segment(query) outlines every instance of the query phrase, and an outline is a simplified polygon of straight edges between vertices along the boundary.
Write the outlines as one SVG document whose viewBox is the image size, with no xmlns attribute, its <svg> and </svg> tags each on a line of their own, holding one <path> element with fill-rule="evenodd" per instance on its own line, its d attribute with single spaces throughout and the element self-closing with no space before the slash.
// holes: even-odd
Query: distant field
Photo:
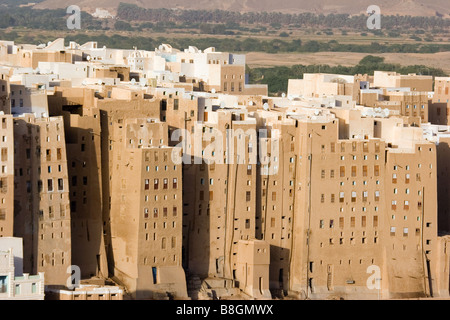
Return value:
<svg viewBox="0 0 450 320">
<path fill-rule="evenodd" d="M 343 65 L 344 66 L 354 66 L 364 57 L 368 55 L 365 53 L 338 52 L 297 53 L 281 53 L 273 54 L 258 52 L 247 52 L 247 64 L 251 67 L 289 66 L 300 64 L 306 65 L 319 64 L 327 64 L 331 66 Z M 386 63 L 397 63 L 404 66 L 409 65 L 425 65 L 431 67 L 443 69 L 446 73 L 450 73 L 450 52 L 441 52 L 432 54 L 398 53 L 374 54 L 376 56 L 384 57 Z M 427 74 L 427 70 L 423 70 L 423 74 Z"/>
</svg>

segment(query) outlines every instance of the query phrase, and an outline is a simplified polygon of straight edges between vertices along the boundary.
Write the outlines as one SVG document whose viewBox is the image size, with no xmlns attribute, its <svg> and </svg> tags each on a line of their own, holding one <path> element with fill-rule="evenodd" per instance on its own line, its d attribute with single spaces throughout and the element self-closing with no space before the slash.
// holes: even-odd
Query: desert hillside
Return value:
<svg viewBox="0 0 450 320">
<path fill-rule="evenodd" d="M 227 1 L 211 0 L 198 0 L 194 1 L 178 0 L 71 0 L 69 4 L 75 4 L 80 6 L 84 10 L 90 12 L 94 12 L 96 8 L 106 9 L 114 13 L 120 2 L 125 2 L 147 8 L 166 8 L 215 10 L 216 9 L 245 12 L 272 11 L 291 13 L 311 12 L 319 14 L 340 13 L 357 14 L 364 13 L 368 6 L 374 4 L 373 0 L 300 0 L 231 0 Z M 375 3 L 381 8 L 382 14 L 391 15 L 433 16 L 440 15 L 446 17 L 450 17 L 450 0 L 379 0 Z M 68 6 L 68 2 L 64 0 L 45 0 L 34 7 L 36 8 L 47 8 L 51 9 L 58 8 L 64 8 Z"/>
</svg>

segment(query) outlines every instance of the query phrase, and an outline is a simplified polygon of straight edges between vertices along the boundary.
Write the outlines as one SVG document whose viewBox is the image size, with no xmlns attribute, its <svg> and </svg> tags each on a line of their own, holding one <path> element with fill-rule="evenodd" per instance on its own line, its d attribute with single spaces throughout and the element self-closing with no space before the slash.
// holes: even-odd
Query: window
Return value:
<svg viewBox="0 0 450 320">
<path fill-rule="evenodd" d="M 58 191 L 63 191 L 64 189 L 63 180 L 64 179 L 60 178 L 58 180 Z"/>
<path fill-rule="evenodd" d="M 154 190 L 158 190 L 159 186 L 159 179 L 154 179 Z M 146 188 L 144 189 L 148 190 L 149 188 L 149 180 L 146 180 Z"/>
<path fill-rule="evenodd" d="M 363 152 L 368 152 L 368 144 L 369 143 L 365 142 L 363 144 Z"/>
<path fill-rule="evenodd" d="M 406 200 L 404 202 L 404 210 L 409 210 L 409 202 L 410 201 Z"/>
<path fill-rule="evenodd" d="M 251 201 L 251 193 L 252 192 L 248 191 L 246 193 L 246 201 Z"/>
<path fill-rule="evenodd" d="M 171 248 L 175 248 L 176 246 L 176 237 L 172 237 L 171 240 Z"/>
<path fill-rule="evenodd" d="M 391 206 L 392 210 L 396 210 L 396 204 L 397 204 L 396 200 L 393 200 L 391 204 Z"/>
<path fill-rule="evenodd" d="M 366 202 L 368 198 L 368 191 L 363 191 L 363 201 Z"/>
<path fill-rule="evenodd" d="M 177 178 L 173 178 L 173 189 L 177 189 Z"/>
<path fill-rule="evenodd" d="M 53 179 L 48 179 L 48 184 L 47 182 L 48 190 L 49 192 L 53 191 Z"/>
<path fill-rule="evenodd" d="M 163 180 L 163 189 L 168 189 L 168 179 L 166 178 L 164 179 Z"/>
<path fill-rule="evenodd" d="M 396 228 L 397 227 L 391 227 L 390 230 L 390 234 L 391 236 L 395 236 Z"/>
<path fill-rule="evenodd" d="M 340 169 L 340 177 L 345 177 L 345 166 L 341 166 Z"/>
</svg>

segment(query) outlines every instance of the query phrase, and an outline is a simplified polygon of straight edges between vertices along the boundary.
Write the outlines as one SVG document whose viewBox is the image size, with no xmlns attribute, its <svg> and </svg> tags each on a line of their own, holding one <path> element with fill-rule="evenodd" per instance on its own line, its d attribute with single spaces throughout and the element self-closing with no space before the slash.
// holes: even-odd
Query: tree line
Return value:
<svg viewBox="0 0 450 320">
<path fill-rule="evenodd" d="M 344 28 L 358 30 L 366 29 L 367 15 L 331 14 L 320 14 L 306 13 L 292 14 L 273 12 L 247 12 L 243 13 L 223 10 L 189 10 L 167 9 L 145 9 L 133 4 L 120 3 L 118 10 L 117 16 L 120 20 L 139 22 L 160 22 L 167 21 L 181 23 L 219 23 L 238 26 L 242 24 L 254 24 L 278 26 L 291 26 L 299 28 Z M 383 28 L 388 30 L 399 29 L 422 29 L 426 30 L 437 29 L 445 29 L 450 28 L 450 19 L 443 18 L 438 16 L 431 17 L 388 15 L 382 15 L 382 22 Z"/>
<path fill-rule="evenodd" d="M 249 75 L 249 82 L 255 84 L 267 84 L 269 89 L 269 94 L 276 96 L 287 92 L 288 79 L 302 79 L 304 73 L 325 73 L 351 75 L 360 74 L 364 74 L 373 75 L 375 70 L 384 71 L 394 71 L 403 74 L 415 73 L 418 74 L 438 76 L 448 76 L 442 69 L 436 68 L 432 68 L 422 65 L 415 65 L 403 66 L 399 64 L 395 64 L 385 63 L 385 58 L 370 55 L 363 58 L 357 65 L 350 66 L 310 65 L 295 65 L 290 67 L 282 66 L 278 66 L 266 68 L 251 68 L 247 66 L 246 71 Z"/>
<path fill-rule="evenodd" d="M 377 42 L 373 42 L 369 44 L 362 44 L 340 43 L 336 40 L 320 42 L 315 40 L 303 41 L 301 39 L 285 40 L 277 39 L 267 40 L 250 37 L 243 38 L 231 37 L 227 38 L 209 37 L 150 37 L 115 34 L 109 36 L 103 33 L 80 33 L 71 33 L 66 36 L 66 41 L 70 40 L 82 44 L 90 41 L 94 41 L 98 42 L 99 46 L 106 46 L 110 48 L 129 49 L 137 45 L 139 49 L 146 50 L 153 50 L 161 44 L 166 43 L 170 44 L 177 49 L 182 50 L 192 45 L 197 47 L 202 50 L 211 47 L 215 47 L 217 51 L 230 52 L 254 52 L 277 53 L 303 53 L 326 52 L 350 52 L 374 54 L 379 53 L 433 53 L 446 51 L 450 51 L 450 44 L 424 44 L 420 43 L 402 44 L 381 44 Z M 51 36 L 38 33 L 21 33 L 14 31 L 0 32 L 0 39 L 14 41 L 18 43 L 46 43 Z"/>
</svg>

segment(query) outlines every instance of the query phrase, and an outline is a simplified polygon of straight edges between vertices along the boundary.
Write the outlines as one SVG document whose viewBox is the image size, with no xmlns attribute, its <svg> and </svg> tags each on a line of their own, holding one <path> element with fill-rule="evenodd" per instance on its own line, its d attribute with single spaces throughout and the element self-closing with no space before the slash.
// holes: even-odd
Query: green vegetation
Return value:
<svg viewBox="0 0 450 320">
<path fill-rule="evenodd" d="M 145 9 L 133 4 L 127 4 L 121 3 L 118 8 L 117 18 L 127 21 L 138 21 L 156 22 L 169 21 L 181 23 L 217 23 L 221 24 L 234 23 L 235 25 L 250 24 L 270 25 L 273 29 L 278 29 L 284 26 L 294 26 L 297 28 L 343 28 L 357 30 L 367 29 L 366 25 L 367 15 L 362 15 L 352 16 L 348 14 L 339 14 L 317 15 L 312 13 L 290 14 L 284 14 L 277 12 L 253 12 L 243 13 L 220 10 L 209 11 L 205 10 L 182 10 L 160 9 Z M 423 29 L 427 30 L 436 29 L 442 30 L 450 27 L 450 19 L 444 19 L 440 17 L 427 17 L 395 16 L 383 15 L 383 28 L 389 30 L 397 29 L 410 30 Z"/>
<path fill-rule="evenodd" d="M 36 10 L 29 7 L 21 8 L 14 7 L 6 9 L 0 8 L 0 29 L 12 27 L 17 27 L 33 29 L 50 30 L 60 30 L 67 29 L 67 17 L 69 17 L 65 9 L 47 10 Z M 91 29 L 102 30 L 102 22 L 99 20 L 84 12 L 82 12 L 82 28 Z"/>
<path fill-rule="evenodd" d="M 303 43 L 300 39 L 287 40 L 275 39 L 262 39 L 251 37 L 235 37 L 231 38 L 207 37 L 154 37 L 134 36 L 132 32 L 128 35 L 114 34 L 109 36 L 103 33 L 81 33 L 71 32 L 65 36 L 66 40 L 75 41 L 81 44 L 90 41 L 97 41 L 99 45 L 114 48 L 129 49 L 138 44 L 139 49 L 151 50 L 163 43 L 170 43 L 174 48 L 181 49 L 187 48 L 190 44 L 202 50 L 211 47 L 215 47 L 218 51 L 245 52 L 288 53 L 335 52 L 353 52 L 373 54 L 380 53 L 432 53 L 446 51 L 450 51 L 450 44 L 432 44 L 428 43 L 400 44 L 382 44 L 375 42 L 367 44 L 340 43 L 334 39 L 328 42 L 312 40 Z M 9 40 L 13 40 L 19 43 L 32 43 L 47 42 L 54 39 L 39 33 L 19 33 L 18 31 L 0 32 L 0 39 Z M 127 30 L 129 25 L 116 22 L 116 28 L 123 30 Z"/>
<path fill-rule="evenodd" d="M 357 65 L 349 67 L 345 66 L 313 65 L 295 65 L 291 67 L 252 68 L 247 67 L 247 72 L 249 76 L 250 83 L 259 84 L 267 84 L 269 88 L 269 94 L 274 95 L 279 95 L 284 92 L 287 92 L 288 79 L 302 79 L 304 73 L 328 73 L 349 75 L 362 74 L 366 74 L 373 75 L 375 70 L 386 71 L 395 71 L 404 74 L 412 73 L 439 76 L 447 76 L 443 70 L 429 67 L 422 65 L 402 66 L 398 64 L 389 64 L 384 62 L 385 58 L 370 55 L 363 58 Z"/>
<path fill-rule="evenodd" d="M 223 11 L 154 9 L 146 9 L 130 4 L 120 4 L 118 11 L 118 20 L 106 19 L 97 19 L 82 11 L 82 31 L 68 31 L 66 25 L 68 15 L 64 9 L 50 10 L 36 10 L 29 7 L 23 8 L 14 5 L 14 1 L 8 1 L 9 6 L 0 5 L 0 34 L 2 39 L 15 41 L 19 43 L 36 43 L 50 40 L 44 31 L 66 31 L 71 39 L 80 43 L 93 40 L 105 46 L 130 49 L 138 44 L 141 49 L 152 50 L 163 42 L 170 43 L 174 48 L 183 49 L 189 45 L 194 45 L 201 49 L 213 46 L 222 51 L 281 53 L 298 52 L 354 52 L 371 54 L 384 53 L 434 53 L 450 50 L 450 43 L 441 41 L 450 27 L 450 19 L 433 17 L 383 16 L 383 26 L 385 33 L 379 30 L 367 30 L 366 25 L 367 16 L 352 16 L 339 14 L 317 15 L 311 13 L 287 14 L 262 12 L 254 13 L 243 13 Z M 165 33 L 160 37 L 151 37 L 155 33 Z M 187 34 L 184 38 L 168 35 Z M 396 41 L 388 41 L 392 38 L 401 38 Z M 342 34 L 332 39 L 338 32 Z M 236 37 L 225 37 L 232 34 Z M 33 32 L 27 32 L 31 28 Z"/>
</svg>

